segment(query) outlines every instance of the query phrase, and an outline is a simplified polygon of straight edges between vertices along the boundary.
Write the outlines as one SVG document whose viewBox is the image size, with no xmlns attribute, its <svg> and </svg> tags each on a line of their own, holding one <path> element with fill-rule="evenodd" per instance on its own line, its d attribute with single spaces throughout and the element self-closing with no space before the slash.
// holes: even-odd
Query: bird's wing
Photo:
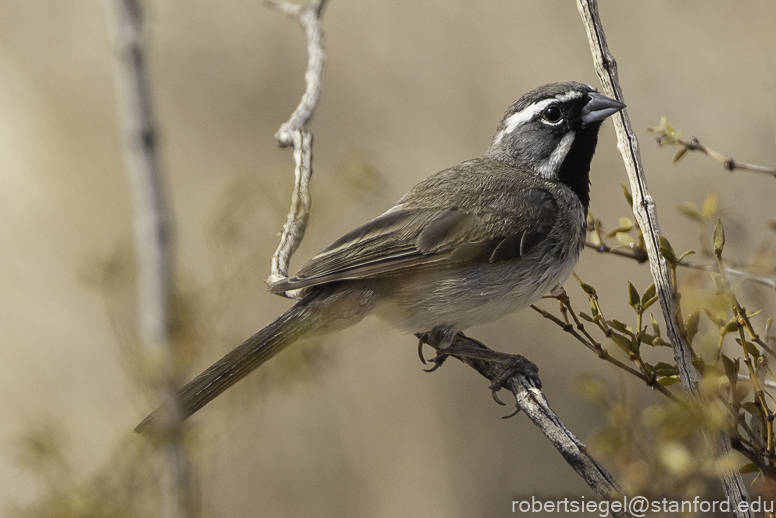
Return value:
<svg viewBox="0 0 776 518">
<path fill-rule="evenodd" d="M 483 186 L 465 181 L 450 200 L 413 196 L 413 192 L 428 192 L 429 186 L 420 185 L 401 200 L 396 207 L 345 235 L 306 263 L 295 276 L 272 284 L 269 289 L 275 293 L 341 280 L 388 276 L 398 272 L 424 268 L 454 266 L 474 262 L 496 262 L 519 259 L 529 253 L 552 230 L 557 214 L 557 204 L 552 194 L 541 186 L 516 185 L 513 178 L 503 177 L 503 185 L 491 186 L 479 192 L 466 192 L 467 187 L 474 189 Z M 444 181 L 455 183 L 458 177 L 446 176 Z"/>
</svg>

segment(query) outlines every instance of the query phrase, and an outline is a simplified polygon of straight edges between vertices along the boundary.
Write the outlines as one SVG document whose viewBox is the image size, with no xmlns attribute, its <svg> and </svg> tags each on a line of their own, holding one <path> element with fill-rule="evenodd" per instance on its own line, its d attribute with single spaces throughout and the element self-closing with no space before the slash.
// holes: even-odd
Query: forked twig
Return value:
<svg viewBox="0 0 776 518">
<path fill-rule="evenodd" d="M 306 87 L 299 104 L 288 120 L 282 124 L 275 136 L 277 143 L 282 147 L 294 146 L 295 180 L 290 209 L 281 233 L 280 242 L 271 260 L 271 272 L 266 282 L 271 283 L 287 278 L 290 259 L 303 239 L 308 222 L 311 199 L 309 188 L 312 172 L 312 135 L 307 126 L 315 111 L 321 94 L 322 84 L 322 75 L 325 59 L 323 48 L 323 34 L 320 19 L 326 0 L 315 0 L 302 7 L 283 0 L 267 1 L 267 5 L 297 19 L 304 30 L 307 38 L 308 63 L 305 75 Z M 294 292 L 285 292 L 285 296 L 295 298 L 298 294 Z"/>
</svg>

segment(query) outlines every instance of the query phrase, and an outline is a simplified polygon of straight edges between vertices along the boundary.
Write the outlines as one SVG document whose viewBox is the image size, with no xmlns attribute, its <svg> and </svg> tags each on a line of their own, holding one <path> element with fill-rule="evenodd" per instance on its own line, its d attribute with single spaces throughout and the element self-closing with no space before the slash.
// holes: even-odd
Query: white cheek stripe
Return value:
<svg viewBox="0 0 776 518">
<path fill-rule="evenodd" d="M 559 169 L 570 149 L 575 139 L 575 131 L 570 131 L 565 134 L 561 141 L 548 159 L 544 162 L 540 164 L 537 170 L 542 177 L 546 179 L 557 179 Z"/>
</svg>

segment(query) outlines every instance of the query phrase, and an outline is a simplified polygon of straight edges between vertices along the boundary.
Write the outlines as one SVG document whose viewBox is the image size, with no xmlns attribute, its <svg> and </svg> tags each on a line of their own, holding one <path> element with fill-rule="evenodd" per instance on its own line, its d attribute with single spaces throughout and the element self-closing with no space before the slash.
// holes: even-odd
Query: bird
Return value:
<svg viewBox="0 0 776 518">
<path fill-rule="evenodd" d="M 421 181 L 386 212 L 338 239 L 303 265 L 295 276 L 271 283 L 268 290 L 277 294 L 299 289 L 300 298 L 290 309 L 242 343 L 178 391 L 175 397 L 180 420 L 188 417 L 286 347 L 303 338 L 333 332 L 353 325 L 373 313 L 394 327 L 415 334 L 440 351 L 450 346 L 457 334 L 473 326 L 488 323 L 527 306 L 559 286 L 570 276 L 584 246 L 587 213 L 590 200 L 590 170 L 603 120 L 623 109 L 626 104 L 598 93 L 593 87 L 575 81 L 544 84 L 521 96 L 506 110 L 484 155 L 443 170 Z M 157 427 L 163 412 L 159 407 L 135 428 L 140 434 Z"/>
</svg>

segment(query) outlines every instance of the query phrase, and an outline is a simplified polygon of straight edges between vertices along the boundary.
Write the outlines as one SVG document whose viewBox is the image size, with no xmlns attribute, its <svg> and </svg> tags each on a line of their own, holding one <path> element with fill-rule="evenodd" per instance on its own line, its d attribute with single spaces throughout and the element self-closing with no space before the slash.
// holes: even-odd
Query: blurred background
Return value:
<svg viewBox="0 0 776 518">
<path fill-rule="evenodd" d="M 130 199 L 121 163 L 112 67 L 113 54 L 101 1 L 0 1 L 0 416 L 0 508 L 19 515 L 48 516 L 45 505 L 85 485 L 147 498 L 147 445 L 130 431 L 157 403 L 139 381 L 132 334 L 135 323 Z M 422 372 L 413 339 L 370 318 L 348 331 L 286 352 L 196 415 L 190 439 L 206 516 L 413 516 L 440 517 L 507 516 L 514 498 L 594 495 L 524 415 L 501 421 L 505 410 L 492 402 L 484 379 L 454 361 L 432 374 Z M 582 24 L 573 2 L 494 0 L 487 2 L 330 0 L 323 19 L 327 57 L 323 95 L 311 126 L 314 136 L 313 210 L 307 236 L 292 264 L 292 270 L 343 233 L 382 212 L 424 176 L 484 153 L 503 112 L 519 95 L 545 82 L 575 80 L 598 86 Z M 293 177 L 292 152 L 276 147 L 272 136 L 300 101 L 306 58 L 304 36 L 297 23 L 257 2 L 150 0 L 146 2 L 152 90 L 176 232 L 179 277 L 193 376 L 287 308 L 290 302 L 265 291 L 269 260 L 287 211 Z M 729 173 L 710 159 L 693 153 L 672 166 L 673 149 L 659 149 L 646 129 L 665 115 L 676 128 L 729 156 L 753 163 L 776 166 L 776 4 L 769 1 L 668 0 L 649 2 L 601 2 L 601 14 L 665 234 L 679 251 L 698 248 L 698 226 L 676 210 L 686 200 L 699 205 L 713 192 L 728 233 L 728 257 L 743 262 L 774 248 L 776 235 L 765 223 L 774 216 L 774 178 L 743 172 Z M 608 416 L 579 393 L 579 376 L 598 375 L 615 395 L 640 409 L 662 398 L 610 367 L 530 309 L 468 333 L 496 349 L 523 354 L 538 364 L 550 405 L 584 442 L 592 438 Z M 628 319 L 626 281 L 643 291 L 651 281 L 647 266 L 587 250 L 575 271 L 597 289 L 610 317 Z M 619 183 L 627 183 L 610 121 L 604 126 L 593 167 L 591 212 L 610 228 L 629 213 Z M 753 289 L 748 308 L 773 310 L 773 292 Z M 587 309 L 585 296 L 571 280 L 566 286 L 578 309 Z M 555 311 L 554 300 L 539 304 Z"/>
</svg>

